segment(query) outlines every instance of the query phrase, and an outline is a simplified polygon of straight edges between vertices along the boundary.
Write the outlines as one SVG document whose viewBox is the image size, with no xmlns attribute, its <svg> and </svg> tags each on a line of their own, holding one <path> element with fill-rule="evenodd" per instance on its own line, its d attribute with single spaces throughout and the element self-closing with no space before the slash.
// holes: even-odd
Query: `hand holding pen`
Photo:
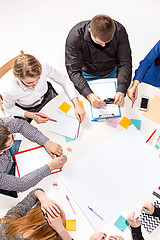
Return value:
<svg viewBox="0 0 160 240">
<path fill-rule="evenodd" d="M 33 115 L 32 118 L 39 124 L 40 123 L 44 123 L 48 121 L 48 120 L 56 122 L 56 120 L 55 120 L 40 112 L 36 112 L 31 114 Z"/>
<path fill-rule="evenodd" d="M 154 212 L 155 208 L 153 204 L 151 203 L 147 203 L 142 206 L 142 211 L 145 211 L 143 212 L 150 214 L 151 216 Z"/>
</svg>

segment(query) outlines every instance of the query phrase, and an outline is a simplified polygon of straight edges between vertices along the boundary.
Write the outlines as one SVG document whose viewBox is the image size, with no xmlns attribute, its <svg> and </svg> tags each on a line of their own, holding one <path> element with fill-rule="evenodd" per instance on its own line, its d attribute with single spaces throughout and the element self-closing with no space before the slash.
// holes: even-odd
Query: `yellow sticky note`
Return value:
<svg viewBox="0 0 160 240">
<path fill-rule="evenodd" d="M 126 129 L 127 129 L 132 122 L 132 121 L 128 119 L 128 118 L 124 116 L 119 123 L 120 125 Z"/>
<path fill-rule="evenodd" d="M 84 109 L 84 105 L 82 99 L 80 102 L 82 108 Z"/>
<path fill-rule="evenodd" d="M 68 103 L 64 102 L 63 102 L 61 106 L 59 108 L 60 110 L 66 113 L 69 111 L 72 106 L 71 107 Z"/>
<path fill-rule="evenodd" d="M 76 231 L 76 220 L 66 220 L 66 230 L 69 231 Z"/>
</svg>

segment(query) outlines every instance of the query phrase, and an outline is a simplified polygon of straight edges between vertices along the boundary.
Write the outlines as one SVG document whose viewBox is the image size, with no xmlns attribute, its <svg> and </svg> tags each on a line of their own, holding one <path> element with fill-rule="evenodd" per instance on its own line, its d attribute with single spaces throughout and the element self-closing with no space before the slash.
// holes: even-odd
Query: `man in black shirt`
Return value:
<svg viewBox="0 0 160 240">
<path fill-rule="evenodd" d="M 124 104 L 124 97 L 129 86 L 131 81 L 132 67 L 131 51 L 127 33 L 124 27 L 118 21 L 112 20 L 109 16 L 105 15 L 97 15 L 90 21 L 84 21 L 79 23 L 72 28 L 66 40 L 65 59 L 66 68 L 69 76 L 78 91 L 91 102 L 94 107 L 101 107 L 106 105 L 100 98 L 93 93 L 88 84 L 87 81 L 96 79 L 103 78 L 117 77 L 117 92 L 114 97 L 114 103 L 123 106 Z"/>
</svg>

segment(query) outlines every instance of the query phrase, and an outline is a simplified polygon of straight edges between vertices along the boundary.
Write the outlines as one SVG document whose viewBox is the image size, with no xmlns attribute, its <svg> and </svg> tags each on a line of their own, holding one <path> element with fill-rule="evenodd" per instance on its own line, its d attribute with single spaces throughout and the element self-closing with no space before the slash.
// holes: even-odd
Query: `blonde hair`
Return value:
<svg viewBox="0 0 160 240">
<path fill-rule="evenodd" d="M 45 240 L 56 239 L 59 235 L 54 229 L 50 227 L 41 209 L 40 204 L 38 204 L 33 208 L 29 210 L 25 216 L 23 216 L 19 217 L 14 211 L 15 216 L 11 216 L 5 215 L 0 221 L 2 225 L 3 223 L 4 229 L 2 234 L 9 240 L 14 238 L 16 234 L 20 234 L 21 233 L 22 235 L 26 232 L 31 229 L 33 229 L 29 235 L 28 238 L 33 240 L 42 239 L 40 240 Z M 66 222 L 65 215 L 63 211 L 60 209 L 60 215 L 62 219 L 62 222 L 65 228 Z M 18 208 L 14 208 L 20 215 Z"/>
<path fill-rule="evenodd" d="M 17 57 L 14 62 L 13 69 L 13 73 L 15 76 L 16 77 L 23 80 L 25 77 L 29 77 L 34 78 L 40 76 L 40 75 L 42 71 L 42 66 L 38 60 L 33 56 L 28 54 L 24 54 Z"/>
</svg>

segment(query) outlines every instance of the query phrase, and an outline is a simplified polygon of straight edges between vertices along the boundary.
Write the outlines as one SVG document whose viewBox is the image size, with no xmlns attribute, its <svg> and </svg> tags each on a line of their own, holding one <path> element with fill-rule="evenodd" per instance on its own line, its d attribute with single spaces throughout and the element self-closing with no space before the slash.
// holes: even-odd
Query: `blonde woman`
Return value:
<svg viewBox="0 0 160 240">
<path fill-rule="evenodd" d="M 66 240 L 72 240 L 69 234 L 65 228 L 65 216 L 64 212 L 60 209 L 59 205 L 53 201 L 47 198 L 45 194 L 42 189 L 36 189 L 31 192 L 19 203 L 14 207 L 8 211 L 6 215 L 0 220 L 1 223 L 0 228 L 0 240 L 18 240 L 22 239 L 41 240 L 57 239 Z"/>
<path fill-rule="evenodd" d="M 48 121 L 49 117 L 42 113 L 38 113 L 42 116 L 37 116 L 37 112 L 38 112 L 52 99 L 57 95 L 57 93 L 50 82 L 47 82 L 47 78 L 49 78 L 53 81 L 61 85 L 68 96 L 73 103 L 75 108 L 75 113 L 78 120 L 82 122 L 84 118 L 85 114 L 84 110 L 81 106 L 79 101 L 73 84 L 70 79 L 63 75 L 53 68 L 47 64 L 42 65 L 34 56 L 28 54 L 24 54 L 17 57 L 14 63 L 13 69 L 13 73 L 15 77 L 7 88 L 4 93 L 4 107 L 7 112 L 16 117 L 25 118 L 30 122 L 33 118 L 37 123 L 43 123 Z"/>
</svg>

